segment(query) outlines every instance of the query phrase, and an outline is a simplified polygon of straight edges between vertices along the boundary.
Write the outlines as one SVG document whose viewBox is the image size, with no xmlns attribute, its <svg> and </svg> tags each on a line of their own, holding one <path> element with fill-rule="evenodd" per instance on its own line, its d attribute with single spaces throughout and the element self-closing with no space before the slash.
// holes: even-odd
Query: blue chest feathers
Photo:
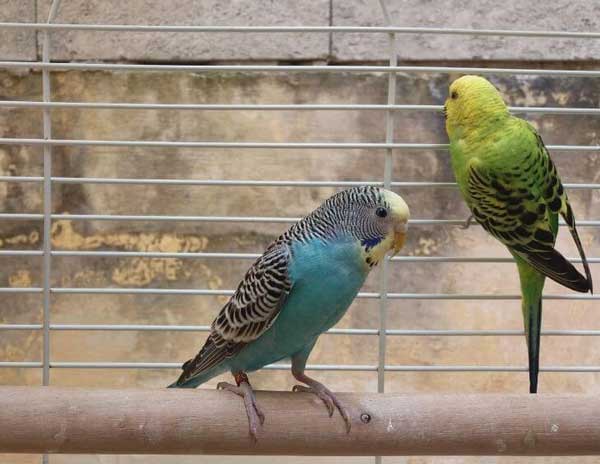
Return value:
<svg viewBox="0 0 600 464">
<path fill-rule="evenodd" d="M 286 312 L 293 313 L 303 320 L 302 325 L 306 325 L 308 330 L 317 334 L 326 330 L 336 323 L 343 315 L 362 286 L 368 273 L 368 268 L 365 264 L 360 245 L 354 240 L 348 239 L 328 243 L 317 240 L 312 241 L 306 244 L 296 244 L 292 246 L 292 252 L 293 258 L 289 270 L 291 279 L 293 283 L 292 291 L 285 306 Z M 282 310 L 280 317 L 285 317 Z"/>
</svg>

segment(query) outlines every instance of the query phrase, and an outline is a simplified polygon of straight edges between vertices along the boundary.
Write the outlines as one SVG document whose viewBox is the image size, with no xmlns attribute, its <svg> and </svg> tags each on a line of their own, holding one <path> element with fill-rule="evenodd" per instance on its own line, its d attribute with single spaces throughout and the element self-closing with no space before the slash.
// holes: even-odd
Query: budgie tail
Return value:
<svg viewBox="0 0 600 464">
<path fill-rule="evenodd" d="M 518 257 L 516 258 L 521 282 L 522 298 L 522 306 L 523 316 L 528 353 L 530 393 L 537 393 L 538 378 L 539 370 L 540 335 L 542 316 L 542 293 L 545 280 L 545 276 L 537 271 L 523 260 Z"/>
</svg>

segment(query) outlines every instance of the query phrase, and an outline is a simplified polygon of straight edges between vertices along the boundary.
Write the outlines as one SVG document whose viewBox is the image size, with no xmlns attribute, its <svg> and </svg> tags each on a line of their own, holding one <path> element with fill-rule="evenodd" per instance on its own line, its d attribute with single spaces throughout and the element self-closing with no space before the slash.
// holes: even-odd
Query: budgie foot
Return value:
<svg viewBox="0 0 600 464">
<path fill-rule="evenodd" d="M 351 422 L 350 417 L 346 409 L 343 405 L 337 398 L 333 392 L 319 382 L 301 373 L 302 374 L 295 373 L 294 376 L 297 380 L 304 383 L 309 386 L 299 385 L 295 385 L 291 391 L 300 392 L 312 393 L 319 397 L 325 404 L 328 410 L 329 415 L 331 418 L 336 407 L 344 420 L 346 425 L 346 431 L 349 433 L 351 429 Z"/>
<path fill-rule="evenodd" d="M 259 429 L 263 426 L 265 420 L 265 416 L 261 409 L 257 404 L 254 392 L 249 382 L 247 375 L 243 373 L 234 374 L 237 385 L 235 385 L 225 382 L 218 383 L 217 388 L 218 389 L 229 391 L 243 398 L 249 425 L 249 433 L 253 441 L 256 443 Z"/>
<path fill-rule="evenodd" d="M 463 230 L 465 230 L 469 228 L 473 222 L 474 220 L 474 216 L 475 215 L 471 214 L 460 227 Z"/>
</svg>

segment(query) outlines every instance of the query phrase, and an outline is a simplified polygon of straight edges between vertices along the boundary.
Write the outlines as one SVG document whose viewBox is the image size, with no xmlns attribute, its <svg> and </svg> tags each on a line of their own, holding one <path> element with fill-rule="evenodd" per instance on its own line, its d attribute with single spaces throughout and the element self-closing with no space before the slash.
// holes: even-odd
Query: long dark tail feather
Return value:
<svg viewBox="0 0 600 464">
<path fill-rule="evenodd" d="M 566 214 L 563 214 L 563 217 L 568 226 L 573 239 L 574 240 L 583 263 L 584 268 L 588 285 L 588 291 L 593 294 L 593 285 L 591 273 L 587 259 L 576 228 L 574 217 L 570 204 L 567 203 L 567 210 Z"/>
<path fill-rule="evenodd" d="M 226 348 L 215 343 L 215 335 L 211 334 L 197 355 L 193 358 L 182 364 L 182 372 L 177 380 L 166 388 L 194 388 L 207 381 L 226 370 L 222 362 L 227 353 Z M 236 351 L 242 348 L 243 344 L 239 343 L 236 346 Z M 237 351 L 228 352 L 234 354 Z"/>
<path fill-rule="evenodd" d="M 529 311 L 528 330 L 527 337 L 528 353 L 529 369 L 530 393 L 534 394 L 537 393 L 539 366 L 540 338 L 542 311 L 542 304 L 541 299 L 537 302 L 537 307 L 530 307 Z"/>
<path fill-rule="evenodd" d="M 166 387 L 168 388 L 182 388 L 185 384 L 185 377 L 183 372 L 178 379 L 174 382 L 171 384 Z M 192 360 L 188 360 L 182 365 L 182 369 L 185 369 L 186 364 L 187 364 Z"/>
<path fill-rule="evenodd" d="M 202 372 L 199 372 L 194 375 L 190 375 L 190 367 L 201 357 L 204 347 L 197 356 L 183 363 L 182 368 L 183 371 L 177 380 L 168 386 L 167 388 L 194 388 L 202 382 L 199 378 L 202 374 Z"/>
<path fill-rule="evenodd" d="M 209 369 L 203 371 L 191 377 L 186 376 L 184 372 L 175 382 L 167 386 L 167 388 L 195 388 L 204 383 L 208 381 L 218 375 L 224 372 L 225 369 L 220 366 L 216 366 Z"/>
</svg>

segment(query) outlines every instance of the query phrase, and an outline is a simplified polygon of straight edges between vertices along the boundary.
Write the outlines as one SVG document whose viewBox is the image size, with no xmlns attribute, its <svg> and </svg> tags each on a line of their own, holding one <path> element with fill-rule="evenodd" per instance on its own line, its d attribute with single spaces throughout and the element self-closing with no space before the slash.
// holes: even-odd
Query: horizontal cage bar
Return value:
<svg viewBox="0 0 600 464">
<path fill-rule="evenodd" d="M 443 112 L 443 105 L 422 105 L 396 104 L 392 105 L 376 104 L 170 104 L 148 103 L 122 103 L 100 102 L 53 102 L 5 100 L 0 102 L 0 107 L 43 109 L 107 109 L 140 110 L 195 110 L 218 111 L 410 111 Z M 600 115 L 600 108 L 570 107 L 509 107 L 510 111 L 515 113 L 581 115 Z"/>
<path fill-rule="evenodd" d="M 149 215 L 72 214 L 52 214 L 51 219 L 56 220 L 89 221 L 136 221 L 159 222 L 171 221 L 192 222 L 222 222 L 245 223 L 294 223 L 299 221 L 301 217 L 271 217 L 249 216 L 191 216 Z M 409 225 L 418 226 L 443 225 L 464 225 L 465 219 L 413 219 L 408 221 Z M 43 214 L 35 213 L 0 213 L 0 219 L 23 220 L 38 220 L 43 219 Z M 596 227 L 600 226 L 600 220 L 583 220 L 577 221 L 577 225 L 581 227 Z M 561 221 L 559 226 L 566 226 L 565 222 Z M 478 226 L 478 224 L 473 224 L 473 226 Z"/>
<path fill-rule="evenodd" d="M 484 366 L 462 365 L 386 365 L 384 369 L 388 372 L 518 372 L 528 372 L 527 366 Z M 71 369 L 171 369 L 180 370 L 182 363 L 152 362 L 70 362 L 50 361 L 50 368 Z M 305 369 L 320 371 L 347 371 L 370 372 L 377 371 L 377 365 L 347 365 L 325 364 L 308 364 Z M 540 366 L 539 372 L 569 373 L 593 373 L 600 372 L 600 366 Z M 11 362 L 0 362 L 0 368 L 42 368 L 42 362 L 24 362 L 15 361 Z M 273 364 L 263 367 L 268 370 L 291 370 L 291 364 Z"/>
<path fill-rule="evenodd" d="M 137 324 L 50 324 L 49 329 L 55 331 L 132 331 L 149 332 L 160 331 L 187 332 L 207 332 L 211 329 L 209 325 L 159 325 Z M 389 329 L 384 332 L 392 336 L 459 336 L 524 336 L 524 330 L 465 330 L 433 329 Z M 542 330 L 540 335 L 547 336 L 600 336 L 600 330 Z M 353 328 L 332 328 L 324 333 L 332 335 L 379 335 L 379 330 L 375 329 Z M 40 324 L 0 324 L 0 330 L 40 330 L 44 327 Z"/>
<path fill-rule="evenodd" d="M 231 296 L 235 291 L 231 289 L 201 289 L 147 288 L 95 287 L 51 287 L 51 292 L 57 294 L 111 294 L 116 295 L 123 294 L 132 295 L 136 294 L 169 295 L 223 296 Z M 454 294 L 440 293 L 401 293 L 389 292 L 385 295 L 390 299 L 409 300 L 520 300 L 522 296 L 515 294 L 481 294 L 459 293 Z M 600 300 L 600 295 L 594 294 L 553 294 L 543 296 L 543 300 Z M 30 287 L 0 287 L 0 293 L 36 293 L 41 292 L 42 288 Z M 359 292 L 356 298 L 377 299 L 382 296 L 376 292 Z"/>
<path fill-rule="evenodd" d="M 169 179 L 135 178 L 61 177 L 52 177 L 51 181 L 58 184 L 93 184 L 156 185 L 197 186 L 221 186 L 286 187 L 305 187 L 309 188 L 322 187 L 349 187 L 370 185 L 377 186 L 383 186 L 383 182 L 377 181 L 343 181 L 329 180 L 321 181 L 299 180 L 237 180 L 215 179 Z M 456 182 L 420 181 L 408 182 L 396 181 L 391 183 L 391 187 L 404 188 L 458 188 Z M 43 177 L 35 176 L 0 176 L 0 182 L 43 182 Z M 570 189 L 600 189 L 600 183 L 563 183 L 564 187 Z"/>
<path fill-rule="evenodd" d="M 0 293 L 14 293 L 18 294 L 19 293 L 40 293 L 44 290 L 43 289 L 38 287 L 0 287 Z"/>
<path fill-rule="evenodd" d="M 417 150 L 448 150 L 448 144 L 442 143 L 377 143 L 361 142 L 353 143 L 331 142 L 226 142 L 190 141 L 186 142 L 180 141 L 133 141 L 119 140 L 45 139 L 11 138 L 0 138 L 0 144 L 6 145 L 59 146 L 112 146 L 119 147 L 194 148 L 259 148 L 282 149 L 394 149 Z M 600 151 L 600 145 L 547 145 L 547 149 L 561 151 Z"/>
<path fill-rule="evenodd" d="M 1 22 L 0 29 L 14 29 L 46 31 L 50 32 L 59 31 L 101 31 L 124 32 L 182 32 L 187 33 L 198 32 L 243 33 L 373 33 L 455 35 L 530 37 L 551 38 L 600 39 L 600 33 L 594 32 L 570 31 L 483 29 L 427 27 L 373 26 L 223 26 L 145 25 L 91 24 L 77 24 Z"/>
<path fill-rule="evenodd" d="M 0 61 L 0 68 L 63 70 L 106 70 L 139 71 L 218 72 L 232 71 L 239 72 L 338 72 L 415 73 L 463 73 L 493 75 L 531 75 L 577 77 L 600 77 L 600 70 L 576 70 L 554 69 L 458 67 L 446 66 L 385 66 L 363 65 L 358 66 L 348 65 L 185 65 L 151 64 L 94 63 L 61 63 L 53 62 L 47 63 L 36 61 Z"/>
<path fill-rule="evenodd" d="M 167 252 L 125 251 L 64 251 L 56 250 L 51 252 L 52 256 L 71 257 L 107 257 L 122 258 L 133 257 L 146 258 L 183 259 L 188 258 L 211 259 L 256 259 L 262 255 L 258 253 L 229 253 L 195 252 Z M 394 256 L 390 260 L 396 262 L 427 263 L 454 263 L 458 262 L 481 263 L 510 263 L 514 262 L 514 258 L 510 257 L 462 257 L 440 256 Z M 586 259 L 589 264 L 596 263 L 600 263 L 600 258 L 594 257 L 589 257 Z M 566 259 L 573 263 L 581 263 L 582 259 L 578 257 Z"/>
<path fill-rule="evenodd" d="M 43 255 L 43 251 L 39 250 L 0 250 L 0 256 L 41 256 Z"/>
<path fill-rule="evenodd" d="M 44 363 L 40 362 L 18 361 L 0 361 L 0 368 L 42 368 Z"/>
</svg>

